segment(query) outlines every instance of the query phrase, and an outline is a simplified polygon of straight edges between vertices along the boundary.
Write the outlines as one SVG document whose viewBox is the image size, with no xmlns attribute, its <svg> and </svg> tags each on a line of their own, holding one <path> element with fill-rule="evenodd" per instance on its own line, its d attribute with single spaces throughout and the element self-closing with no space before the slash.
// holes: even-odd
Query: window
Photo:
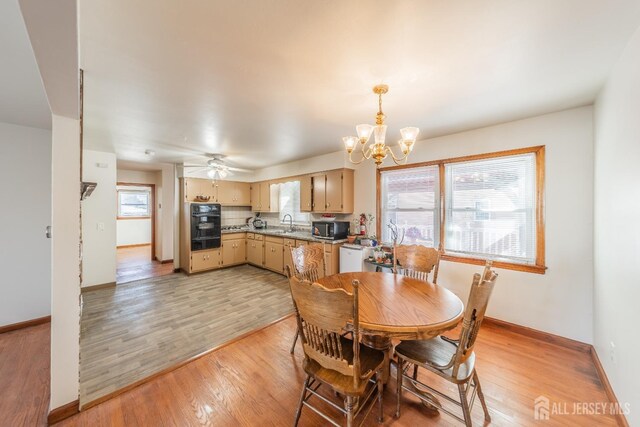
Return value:
<svg viewBox="0 0 640 427">
<path fill-rule="evenodd" d="M 431 247 L 438 247 L 439 241 L 439 199 L 437 195 L 439 187 L 438 178 L 439 173 L 438 166 L 427 166 L 414 168 L 383 172 L 381 176 L 382 184 L 381 191 L 381 216 L 384 227 L 380 234 L 382 241 L 391 241 L 390 230 L 387 225 L 391 223 L 398 225 L 399 236 L 404 236 L 404 244 L 419 244 Z"/>
<path fill-rule="evenodd" d="M 378 212 L 381 219 L 378 231 L 383 241 L 390 241 L 390 233 L 387 226 L 391 221 L 404 231 L 404 244 L 417 244 L 444 249 L 443 259 L 453 261 L 481 264 L 489 258 L 499 267 L 540 273 L 544 273 L 544 223 L 543 219 L 544 161 L 544 146 L 412 165 L 383 168 L 379 170 L 379 189 Z"/>
<path fill-rule="evenodd" d="M 445 251 L 463 256 L 474 256 L 534 265 L 536 260 L 535 239 L 535 154 L 520 155 L 457 163 L 445 164 L 445 197 L 446 213 L 445 224 L 446 230 Z"/>
<path fill-rule="evenodd" d="M 150 195 L 149 191 L 137 190 L 118 190 L 118 217 L 124 217 L 128 218 L 135 217 L 150 217 L 150 208 L 149 203 L 150 199 Z"/>
<path fill-rule="evenodd" d="M 309 224 L 309 214 L 304 212 L 300 212 L 300 181 L 292 181 L 280 184 L 279 185 L 279 209 L 281 216 L 281 222 L 286 214 L 291 215 L 294 223 L 301 224 Z M 288 220 L 283 222 L 288 224 Z"/>
</svg>

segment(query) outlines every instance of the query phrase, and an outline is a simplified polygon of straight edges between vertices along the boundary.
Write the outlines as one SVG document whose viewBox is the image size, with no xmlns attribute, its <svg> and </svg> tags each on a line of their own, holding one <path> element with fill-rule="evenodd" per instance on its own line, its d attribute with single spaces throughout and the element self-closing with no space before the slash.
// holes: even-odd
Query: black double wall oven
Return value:
<svg viewBox="0 0 640 427">
<path fill-rule="evenodd" d="M 200 204 L 193 203 L 191 206 L 191 250 L 194 251 L 217 248 L 221 247 L 221 208 L 220 204 Z"/>
</svg>

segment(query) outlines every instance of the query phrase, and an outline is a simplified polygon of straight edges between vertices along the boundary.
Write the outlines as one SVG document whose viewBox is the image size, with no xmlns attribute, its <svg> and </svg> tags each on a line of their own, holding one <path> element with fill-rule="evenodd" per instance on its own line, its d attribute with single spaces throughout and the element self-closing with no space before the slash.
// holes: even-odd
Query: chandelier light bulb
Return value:
<svg viewBox="0 0 640 427">
<path fill-rule="evenodd" d="M 343 141 L 346 149 L 348 153 L 351 153 L 354 149 L 358 140 L 359 139 L 353 136 L 349 136 L 347 137 L 343 137 Z"/>
<path fill-rule="evenodd" d="M 361 124 L 356 126 L 356 129 L 358 136 L 359 139 L 362 144 L 366 144 L 368 141 L 370 137 L 374 127 L 368 124 Z"/>
</svg>

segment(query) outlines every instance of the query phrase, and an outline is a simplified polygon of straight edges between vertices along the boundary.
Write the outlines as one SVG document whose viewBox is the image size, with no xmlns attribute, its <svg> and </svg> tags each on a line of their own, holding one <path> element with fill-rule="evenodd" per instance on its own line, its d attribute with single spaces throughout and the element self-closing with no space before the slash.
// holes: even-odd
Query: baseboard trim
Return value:
<svg viewBox="0 0 640 427">
<path fill-rule="evenodd" d="M 499 328 L 507 330 L 532 338 L 567 348 L 579 351 L 587 354 L 591 353 L 591 345 L 579 341 L 523 326 L 490 317 L 485 317 L 483 323 Z"/>
<path fill-rule="evenodd" d="M 177 363 L 162 370 L 113 392 L 85 404 L 80 407 L 80 410 L 83 411 L 113 398 L 121 394 L 131 390 L 141 385 L 151 381 L 158 377 L 173 371 L 185 365 L 210 354 L 227 346 L 245 338 L 266 328 L 292 317 L 296 313 L 291 313 L 264 325 L 242 334 L 232 339 L 213 348 L 193 356 L 183 361 Z"/>
<path fill-rule="evenodd" d="M 48 425 L 53 425 L 78 413 L 79 413 L 79 400 L 75 400 L 71 402 L 50 411 L 47 418 Z"/>
<path fill-rule="evenodd" d="M 51 322 L 51 316 L 45 316 L 43 317 L 37 318 L 25 321 L 7 325 L 0 326 L 0 334 L 17 330 L 29 327 L 43 324 Z"/>
<path fill-rule="evenodd" d="M 167 264 L 172 263 L 175 261 L 172 259 L 167 259 L 169 260 L 163 260 L 159 262 L 162 264 Z"/>
<path fill-rule="evenodd" d="M 606 374 L 606 373 L 594 347 L 591 345 L 590 353 L 597 372 L 598 376 L 607 396 L 608 400 L 612 403 L 620 403 L 616 396 Z M 629 427 L 628 422 L 624 414 L 618 413 L 616 417 L 617 422 L 620 427 Z"/>
<path fill-rule="evenodd" d="M 113 288 L 116 286 L 116 282 L 110 282 L 108 283 L 100 284 L 91 286 L 81 287 L 81 293 L 84 293 L 97 290 L 109 288 Z"/>
<path fill-rule="evenodd" d="M 151 243 L 145 243 L 141 244 L 137 244 L 125 245 L 116 246 L 117 249 L 129 248 L 142 247 L 147 246 L 151 246 Z"/>
</svg>

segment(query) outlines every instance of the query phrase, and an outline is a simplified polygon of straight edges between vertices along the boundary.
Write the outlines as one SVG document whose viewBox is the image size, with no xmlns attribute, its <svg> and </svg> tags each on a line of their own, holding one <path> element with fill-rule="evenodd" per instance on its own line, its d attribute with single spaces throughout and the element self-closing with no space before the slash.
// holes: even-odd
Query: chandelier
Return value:
<svg viewBox="0 0 640 427">
<path fill-rule="evenodd" d="M 343 141 L 351 163 L 356 164 L 362 163 L 366 159 L 373 159 L 378 168 L 385 158 L 389 155 L 397 165 L 406 163 L 409 154 L 413 149 L 419 130 L 417 127 L 407 127 L 400 130 L 401 136 L 399 143 L 401 154 L 396 156 L 390 146 L 385 144 L 386 132 L 387 126 L 384 124 L 385 116 L 382 110 L 382 95 L 388 93 L 388 86 L 380 84 L 373 87 L 373 92 L 379 96 L 379 110 L 376 116 L 376 125 L 362 124 L 356 126 L 357 136 L 353 136 L 343 137 Z M 357 161 L 353 161 L 352 154 L 359 141 L 360 145 L 360 150 L 362 158 Z M 365 148 L 369 140 L 372 133 L 374 134 L 374 142 Z"/>
</svg>

